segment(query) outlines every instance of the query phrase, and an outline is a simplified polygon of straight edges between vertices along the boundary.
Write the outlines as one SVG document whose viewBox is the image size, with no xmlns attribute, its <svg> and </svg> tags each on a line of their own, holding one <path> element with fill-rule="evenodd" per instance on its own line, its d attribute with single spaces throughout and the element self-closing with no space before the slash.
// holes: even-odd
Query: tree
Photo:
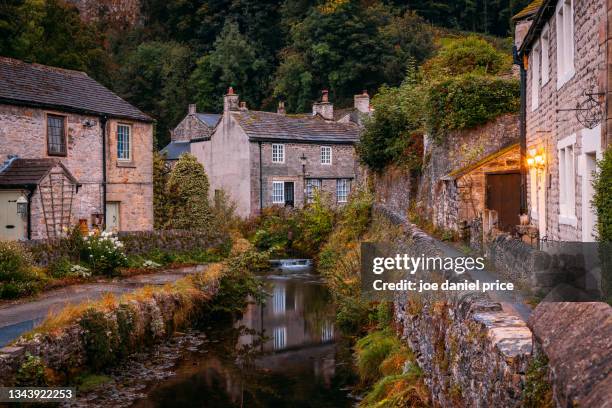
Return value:
<svg viewBox="0 0 612 408">
<path fill-rule="evenodd" d="M 195 95 L 198 106 L 205 110 L 220 112 L 222 108 L 222 97 L 229 86 L 233 86 L 241 95 L 241 99 L 245 101 L 251 106 L 259 106 L 268 88 L 270 65 L 258 55 L 257 48 L 244 36 L 240 33 L 237 23 L 228 20 L 216 41 L 213 51 L 199 59 L 191 78 L 195 88 Z"/>
<path fill-rule="evenodd" d="M 116 87 L 118 92 L 130 102 L 152 116 L 157 120 L 155 131 L 155 140 L 158 147 L 163 147 L 169 140 L 170 129 L 176 125 L 185 114 L 187 106 L 190 102 L 190 89 L 189 82 L 184 80 L 189 76 L 192 69 L 192 53 L 188 47 L 174 42 L 147 42 L 140 45 L 126 56 L 119 73 L 120 79 Z"/>
<path fill-rule="evenodd" d="M 598 170 L 593 185 L 595 192 L 593 200 L 593 206 L 597 214 L 597 229 L 599 242 L 612 242 L 612 148 L 608 148 L 606 151 L 602 160 L 598 162 Z"/>
<path fill-rule="evenodd" d="M 202 230 L 210 228 L 211 224 L 211 211 L 208 199 L 209 183 L 204 167 L 197 161 L 196 157 L 190 154 L 183 154 L 171 172 L 166 185 L 166 192 L 168 203 L 169 215 L 166 227 L 171 229 Z"/>
<path fill-rule="evenodd" d="M 168 223 L 169 207 L 168 198 L 166 194 L 166 189 L 171 170 L 164 157 L 158 153 L 154 153 L 153 158 L 153 197 L 154 223 L 155 229 L 164 229 Z"/>
</svg>

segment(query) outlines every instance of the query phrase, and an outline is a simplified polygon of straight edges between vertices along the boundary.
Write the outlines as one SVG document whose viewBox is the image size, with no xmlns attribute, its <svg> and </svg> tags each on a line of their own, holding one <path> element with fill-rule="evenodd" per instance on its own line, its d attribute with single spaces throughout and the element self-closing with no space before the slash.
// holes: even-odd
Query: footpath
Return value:
<svg viewBox="0 0 612 408">
<path fill-rule="evenodd" d="M 181 268 L 161 270 L 153 273 L 133 276 L 108 282 L 89 283 L 73 285 L 49 291 L 44 293 L 32 300 L 18 301 L 0 306 L 0 347 L 3 347 L 22 334 L 31 330 L 40 324 L 48 315 L 58 311 L 70 304 L 75 304 L 99 299 L 108 293 L 119 295 L 150 285 L 159 286 L 174 282 L 188 275 L 203 272 L 207 268 L 206 264 Z"/>
</svg>

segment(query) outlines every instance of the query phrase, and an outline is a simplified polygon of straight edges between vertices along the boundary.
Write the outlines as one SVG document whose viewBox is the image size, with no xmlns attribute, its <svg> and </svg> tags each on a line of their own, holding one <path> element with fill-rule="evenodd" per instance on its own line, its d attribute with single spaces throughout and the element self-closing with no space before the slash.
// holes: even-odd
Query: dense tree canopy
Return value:
<svg viewBox="0 0 612 408">
<path fill-rule="evenodd" d="M 441 30 L 435 26 L 505 35 L 510 34 L 510 16 L 526 4 L 529 0 L 468 0 L 462 3 L 433 0 L 411 0 L 407 2 L 391 0 L 140 0 L 141 8 L 135 27 L 103 16 L 97 21 L 83 23 L 76 8 L 65 0 L 7 0 L 0 3 L 0 55 L 62 67 L 83 70 L 156 119 L 156 143 L 159 148 L 169 141 L 169 131 L 185 112 L 187 104 L 198 101 L 199 109 L 220 111 L 222 94 L 231 84 L 252 109 L 272 109 L 278 99 L 284 99 L 289 112 L 307 111 L 322 88 L 329 88 L 336 107 L 350 105 L 354 94 L 364 89 L 374 93 L 383 85 L 393 87 L 401 84 L 410 60 L 418 64 L 431 56 Z"/>
</svg>

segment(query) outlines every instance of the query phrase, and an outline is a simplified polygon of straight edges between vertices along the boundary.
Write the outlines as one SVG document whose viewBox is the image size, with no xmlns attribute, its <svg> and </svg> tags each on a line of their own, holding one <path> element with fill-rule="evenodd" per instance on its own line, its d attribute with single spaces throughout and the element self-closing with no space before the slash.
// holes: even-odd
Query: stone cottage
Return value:
<svg viewBox="0 0 612 408">
<path fill-rule="evenodd" d="M 590 203 L 593 196 L 592 179 L 597 163 L 606 147 L 607 126 L 605 110 L 610 108 L 606 96 L 612 82 L 611 74 L 608 70 L 609 59 L 608 41 L 610 37 L 608 15 L 612 2 L 605 0 L 537 0 L 515 17 L 517 57 L 523 71 L 524 111 L 523 136 L 525 145 L 522 159 L 525 166 L 525 196 L 531 223 L 538 231 L 540 238 L 564 241 L 593 241 L 595 237 L 596 216 Z"/>
<path fill-rule="evenodd" d="M 322 100 L 314 104 L 312 114 L 289 115 L 285 113 L 281 102 L 276 113 L 249 110 L 244 102 L 239 102 L 239 96 L 230 88 L 224 98 L 224 111 L 212 134 L 200 138 L 199 130 L 191 141 L 189 150 L 205 167 L 210 181 L 212 194 L 219 190 L 225 191 L 236 204 L 238 215 L 245 216 L 255 214 L 265 207 L 277 205 L 300 207 L 312 200 L 314 191 L 318 189 L 329 194 L 339 204 L 346 202 L 358 174 L 358 163 L 354 146 L 359 139 L 360 127 L 351 120 L 335 121 L 333 104 L 329 101 L 327 91 L 323 92 Z M 359 105 L 365 114 L 369 113 L 369 96 L 366 111 L 365 102 Z M 355 99 L 360 102 L 366 95 Z"/>
<path fill-rule="evenodd" d="M 84 73 L 0 57 L 0 154 L 6 161 L 0 161 L 0 239 L 38 239 L 59 237 L 71 226 L 78 223 L 83 227 L 96 227 L 122 231 L 149 230 L 153 228 L 152 181 L 153 120 Z"/>
</svg>

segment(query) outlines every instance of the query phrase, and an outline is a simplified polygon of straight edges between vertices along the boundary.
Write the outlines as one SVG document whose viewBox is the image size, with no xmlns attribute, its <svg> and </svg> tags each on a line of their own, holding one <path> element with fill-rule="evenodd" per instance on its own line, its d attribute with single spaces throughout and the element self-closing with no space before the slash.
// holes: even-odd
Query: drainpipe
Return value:
<svg viewBox="0 0 612 408">
<path fill-rule="evenodd" d="M 27 199 L 27 240 L 31 240 L 32 231 L 31 222 L 31 199 L 34 193 L 34 189 L 32 188 L 27 190 L 29 191 L 28 192 L 26 197 Z"/>
<path fill-rule="evenodd" d="M 526 158 L 527 154 L 526 135 L 526 86 L 527 74 L 524 63 L 515 45 L 513 49 L 514 64 L 518 65 L 520 69 L 520 102 L 519 131 L 520 153 L 520 172 L 521 176 L 520 197 L 520 214 L 527 214 L 527 190 L 526 185 L 527 179 Z"/>
<path fill-rule="evenodd" d="M 262 163 L 262 141 L 258 142 L 259 148 L 259 198 L 260 202 L 259 204 L 260 210 L 260 214 L 262 213 L 263 209 L 263 184 Z"/>
<path fill-rule="evenodd" d="M 102 134 L 102 160 L 103 164 L 102 171 L 102 230 L 104 231 L 106 228 L 106 209 L 107 187 L 107 173 L 106 164 L 107 160 L 106 153 L 106 128 L 108 117 L 104 115 L 100 117 L 100 123 Z"/>
</svg>

